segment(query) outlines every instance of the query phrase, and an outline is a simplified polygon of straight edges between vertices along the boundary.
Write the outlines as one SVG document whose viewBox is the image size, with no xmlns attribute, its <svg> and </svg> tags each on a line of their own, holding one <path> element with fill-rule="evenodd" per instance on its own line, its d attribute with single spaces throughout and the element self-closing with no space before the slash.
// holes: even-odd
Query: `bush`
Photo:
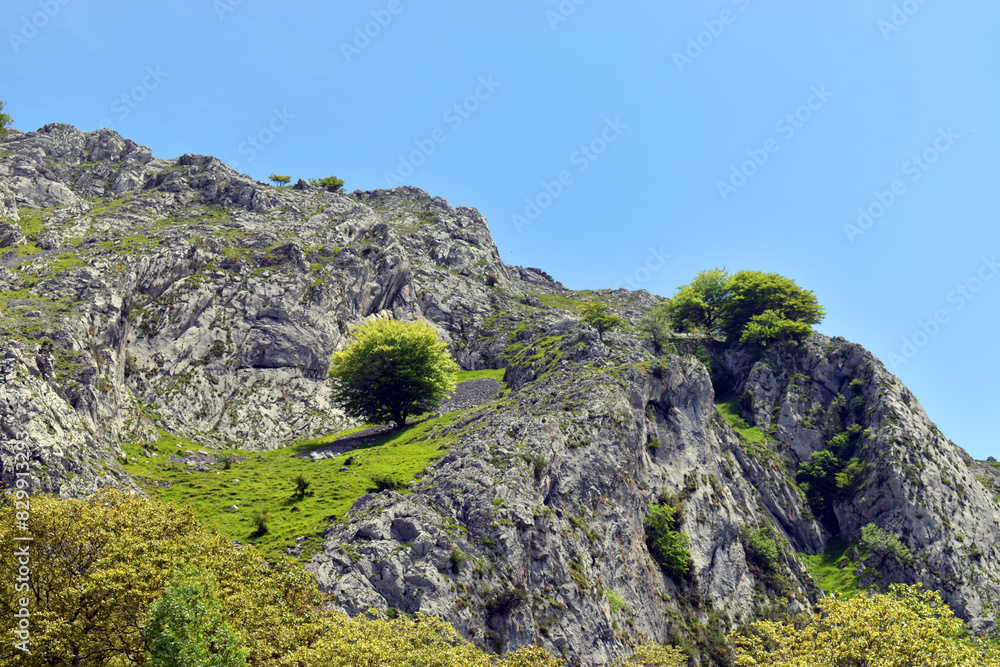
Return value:
<svg viewBox="0 0 1000 667">
<path fill-rule="evenodd" d="M 291 178 L 289 175 L 283 175 L 271 174 L 268 179 L 280 187 L 286 185 L 290 182 Z"/>
<path fill-rule="evenodd" d="M 452 374 L 459 367 L 448 353 L 446 345 L 438 340 L 437 331 L 426 322 L 404 322 L 388 319 L 376 319 L 353 330 L 351 344 L 344 350 L 333 355 L 329 374 L 333 382 L 332 396 L 348 415 L 373 423 L 394 422 L 397 430 L 403 428 L 408 415 L 432 410 L 454 390 L 455 382 Z"/>
<path fill-rule="evenodd" d="M 840 495 L 845 496 L 854 494 L 861 488 L 867 479 L 870 464 L 855 457 L 849 460 L 843 470 L 835 474 L 835 482 Z"/>
<path fill-rule="evenodd" d="M 463 565 L 467 557 L 465 553 L 456 547 L 453 550 L 450 556 L 451 568 L 453 574 L 460 574 Z"/>
<path fill-rule="evenodd" d="M 257 538 L 261 537 L 269 532 L 269 528 L 267 524 L 269 517 L 269 512 L 266 510 L 260 510 L 258 509 L 253 512 L 251 516 L 251 521 L 255 528 L 253 532 L 250 535 L 251 538 Z"/>
<path fill-rule="evenodd" d="M 222 466 L 223 470 L 228 470 L 232 468 L 233 465 L 239 461 L 239 457 L 233 454 L 229 453 L 225 453 L 219 455 L 217 459 Z"/>
<path fill-rule="evenodd" d="M 393 491 L 406 490 L 406 485 L 400 481 L 388 475 L 375 475 L 370 479 L 375 486 L 368 489 L 369 492 L 381 492 L 386 490 Z"/>
<path fill-rule="evenodd" d="M 749 534 L 746 540 L 746 543 L 754 558 L 767 570 L 773 573 L 777 571 L 779 563 L 779 552 L 776 540 L 770 531 L 766 529 L 760 529 Z"/>
<path fill-rule="evenodd" d="M 549 464 L 548 460 L 543 455 L 539 454 L 534 456 L 532 460 L 533 475 L 536 482 L 540 482 Z"/>
<path fill-rule="evenodd" d="M 31 654 L 16 651 L 9 640 L 0 647 L 0 663 L 37 667 L 52 665 L 144 665 L 149 652 L 143 626 L 148 622 L 151 605 L 164 594 L 177 570 L 187 565 L 200 568 L 225 585 L 218 592 L 218 609 L 223 619 L 240 637 L 240 643 L 253 664 L 271 664 L 272 655 L 285 653 L 298 646 L 303 636 L 295 634 L 309 610 L 317 608 L 323 598 L 307 573 L 282 561 L 268 566 L 253 547 L 235 548 L 229 539 L 202 526 L 190 509 L 116 491 L 101 491 L 89 500 L 55 498 L 43 495 L 31 496 L 32 585 L 28 593 L 16 593 L 17 559 L 0 557 L 0 631 L 6 637 L 13 638 L 14 602 L 29 596 L 31 613 Z M 15 506 L 0 505 L 0 543 L 13 544 Z"/>
<path fill-rule="evenodd" d="M 727 290 L 721 327 L 729 340 L 739 340 L 753 320 L 771 311 L 778 316 L 778 323 L 783 321 L 805 325 L 805 329 L 784 325 L 784 332 L 796 336 L 812 331 L 808 325 L 816 324 L 823 320 L 825 313 L 812 292 L 801 288 L 792 280 L 778 274 L 752 271 L 742 271 L 732 276 L 726 283 Z"/>
<path fill-rule="evenodd" d="M 291 480 L 295 486 L 295 491 L 292 497 L 304 498 L 311 483 L 311 482 L 304 474 L 300 473 Z"/>
<path fill-rule="evenodd" d="M 772 341 L 800 340 L 811 333 L 811 325 L 820 322 L 825 314 L 812 292 L 798 287 L 794 281 L 777 274 L 752 271 L 742 271 L 730 276 L 723 268 L 700 272 L 691 283 L 678 288 L 673 297 L 662 307 L 669 325 L 678 331 L 722 332 L 729 341 L 739 340 L 744 343 L 763 346 Z"/>
<path fill-rule="evenodd" d="M 646 540 L 650 553 L 665 573 L 672 577 L 682 577 L 688 573 L 691 567 L 689 546 L 690 542 L 689 538 L 678 530 L 680 509 L 666 504 L 659 505 L 651 503 L 644 521 Z"/>
<path fill-rule="evenodd" d="M 899 563 L 906 564 L 912 561 L 912 554 L 908 547 L 900 542 L 895 534 L 886 532 L 873 523 L 869 523 L 862 528 L 861 533 L 862 544 L 872 552 L 893 556 Z"/>
<path fill-rule="evenodd" d="M 699 272 L 689 284 L 679 287 L 669 301 L 661 307 L 670 326 L 678 331 L 702 330 L 709 333 L 720 326 L 729 292 L 728 283 L 730 274 L 722 268 Z"/>
<path fill-rule="evenodd" d="M 329 176 L 321 179 L 309 179 L 309 183 L 313 186 L 323 188 L 331 192 L 339 192 L 343 189 L 344 181 L 336 176 Z"/>
</svg>

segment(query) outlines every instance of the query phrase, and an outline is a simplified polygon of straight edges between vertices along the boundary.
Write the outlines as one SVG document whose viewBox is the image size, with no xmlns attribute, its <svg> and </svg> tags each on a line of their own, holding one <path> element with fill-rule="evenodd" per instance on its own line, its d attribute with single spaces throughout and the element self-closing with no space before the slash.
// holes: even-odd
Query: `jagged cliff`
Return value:
<svg viewBox="0 0 1000 667">
<path fill-rule="evenodd" d="M 661 355 L 633 329 L 600 335 L 578 316 L 583 301 L 598 297 L 633 326 L 659 299 L 645 292 L 605 291 L 583 295 L 566 290 L 542 271 L 503 265 L 482 215 L 412 188 L 335 194 L 305 184 L 278 189 L 242 176 L 214 158 L 190 155 L 167 161 L 108 130 L 86 133 L 62 124 L 25 134 L 13 130 L 0 148 L 0 351 L 0 480 L 8 487 L 15 478 L 11 441 L 23 437 L 30 449 L 35 490 L 83 496 L 103 486 L 135 486 L 119 464 L 125 442 L 152 442 L 167 432 L 209 447 L 272 449 L 349 425 L 328 399 L 328 355 L 345 345 L 350 326 L 378 312 L 432 320 L 464 369 L 506 368 L 507 395 L 462 414 L 438 432 L 453 444 L 405 494 L 389 491 L 361 496 L 348 516 L 324 532 L 324 548 L 307 564 L 343 610 L 428 611 L 445 616 L 468 637 L 496 650 L 538 641 L 584 664 L 605 662 L 640 640 L 697 642 L 705 664 L 726 662 L 721 633 L 761 614 L 794 613 L 822 595 L 798 554 L 822 552 L 835 536 L 857 542 L 862 525 L 873 523 L 898 536 L 915 556 L 906 562 L 878 552 L 852 564 L 864 585 L 920 581 L 938 589 L 977 633 L 994 630 L 1000 587 L 1000 472 L 972 460 L 939 432 L 907 389 L 861 346 L 816 334 L 803 344 L 759 354 L 713 341 L 681 340 L 678 354 Z M 799 464 L 849 428 L 866 474 L 832 503 L 830 516 L 816 516 L 794 479 Z M 666 576 L 649 555 L 642 523 L 651 501 L 682 505 L 681 529 L 691 540 L 691 572 L 685 577 Z M 756 440 L 734 430 L 715 404 L 724 396 L 739 396 L 740 415 L 767 437 Z M 771 530 L 779 546 L 779 565 L 766 569 L 747 544 L 751 533 Z"/>
</svg>

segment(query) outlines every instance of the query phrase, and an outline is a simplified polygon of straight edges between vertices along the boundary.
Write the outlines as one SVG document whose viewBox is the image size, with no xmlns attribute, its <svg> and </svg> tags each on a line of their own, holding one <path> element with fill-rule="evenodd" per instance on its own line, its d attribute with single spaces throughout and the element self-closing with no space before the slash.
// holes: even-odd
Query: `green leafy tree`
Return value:
<svg viewBox="0 0 1000 667">
<path fill-rule="evenodd" d="M 663 308 L 671 326 L 678 331 L 703 330 L 709 332 L 719 327 L 729 293 L 728 281 L 730 277 L 726 270 L 717 268 L 700 272 L 689 284 L 679 287 L 673 296 Z"/>
<path fill-rule="evenodd" d="M 329 176 L 321 179 L 309 179 L 309 183 L 313 186 L 323 188 L 331 192 L 339 192 L 343 189 L 344 181 L 336 176 Z"/>
<path fill-rule="evenodd" d="M 5 106 L 5 101 L 0 100 L 0 139 L 5 138 L 9 133 L 7 129 L 14 120 L 7 114 L 2 112 Z"/>
<path fill-rule="evenodd" d="M 820 323 L 825 313 L 812 292 L 801 288 L 792 280 L 778 274 L 753 271 L 742 271 L 733 275 L 726 283 L 727 289 L 721 316 L 719 320 L 723 331 L 729 340 L 739 340 L 754 317 L 763 315 L 768 311 L 772 311 L 778 316 L 776 323 L 787 321 L 809 325 Z M 786 333 L 797 335 L 801 332 L 789 331 L 786 325 Z M 758 319 L 756 323 L 766 326 L 764 321 Z"/>
<path fill-rule="evenodd" d="M 350 346 L 332 356 L 330 374 L 333 384 L 333 397 L 349 415 L 374 423 L 394 422 L 397 429 L 403 428 L 408 416 L 431 410 L 454 390 L 455 384 L 452 373 L 458 370 L 458 366 L 447 352 L 447 346 L 438 340 L 437 332 L 426 322 L 404 322 L 388 319 L 377 319 L 355 328 Z"/>
<path fill-rule="evenodd" d="M 272 174 L 268 177 L 271 181 L 280 187 L 286 185 L 290 182 L 291 178 L 289 175 L 282 175 Z"/>
<path fill-rule="evenodd" d="M 236 667 L 247 663 L 246 653 L 240 648 L 237 636 L 223 618 L 217 598 L 217 586 L 213 577 L 202 568 L 186 567 L 177 571 L 161 597 L 150 606 L 149 619 L 144 629 L 149 643 L 152 667 Z"/>
<path fill-rule="evenodd" d="M 600 336 L 603 338 L 603 334 L 608 331 L 623 327 L 625 323 L 623 319 L 609 312 L 609 308 L 606 304 L 594 299 L 585 304 L 582 312 L 584 321 L 597 329 Z"/>
</svg>

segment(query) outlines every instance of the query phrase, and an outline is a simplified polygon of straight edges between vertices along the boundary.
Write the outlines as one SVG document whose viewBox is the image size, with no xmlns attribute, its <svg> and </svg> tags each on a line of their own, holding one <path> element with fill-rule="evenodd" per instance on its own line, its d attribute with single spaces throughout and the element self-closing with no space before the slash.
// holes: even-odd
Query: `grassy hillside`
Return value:
<svg viewBox="0 0 1000 667">
<path fill-rule="evenodd" d="M 184 465 L 170 462 L 168 457 L 201 450 L 199 444 L 165 432 L 154 445 L 131 443 L 124 446 L 129 459 L 124 467 L 151 497 L 189 506 L 203 522 L 234 539 L 255 544 L 265 557 L 275 557 L 296 544 L 299 537 L 306 537 L 301 556 L 306 558 L 320 546 L 320 535 L 330 521 L 342 517 L 359 496 L 391 483 L 401 491 L 433 461 L 446 453 L 458 436 L 443 433 L 464 411 L 457 411 L 437 417 L 426 415 L 417 418 L 403 430 L 383 435 L 350 452 L 313 462 L 307 454 L 365 427 L 359 427 L 268 452 L 259 453 L 242 450 L 211 450 L 220 460 L 230 456 L 233 462 L 210 472 L 193 472 Z M 502 381 L 503 370 L 456 372 L 456 382 L 486 377 Z M 297 497 L 295 478 L 302 474 L 310 483 L 305 497 Z M 268 532 L 256 537 L 256 513 L 265 513 Z M 154 458 L 145 457 L 144 448 L 158 455 Z"/>
</svg>

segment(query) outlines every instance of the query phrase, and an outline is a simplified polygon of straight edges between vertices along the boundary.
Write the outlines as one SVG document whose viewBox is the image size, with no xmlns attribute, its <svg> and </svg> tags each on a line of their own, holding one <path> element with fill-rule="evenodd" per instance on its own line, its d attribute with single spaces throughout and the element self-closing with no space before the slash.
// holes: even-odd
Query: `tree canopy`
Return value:
<svg viewBox="0 0 1000 667">
<path fill-rule="evenodd" d="M 818 303 L 813 292 L 801 288 L 792 280 L 778 274 L 753 271 L 742 271 L 733 275 L 726 283 L 727 291 L 721 327 L 729 339 L 738 339 L 752 319 L 771 310 L 782 320 L 810 325 L 819 323 L 825 315 L 825 311 Z"/>
<path fill-rule="evenodd" d="M 285 175 L 271 174 L 269 177 L 270 180 L 280 187 L 288 184 L 291 179 L 290 175 Z"/>
<path fill-rule="evenodd" d="M 746 631 L 731 636 L 737 646 L 736 664 L 742 667 L 784 666 L 793 667 L 999 667 L 998 659 L 983 654 L 982 650 L 959 639 L 965 628 L 936 591 L 923 590 L 920 586 L 893 585 L 884 593 L 847 599 L 827 598 L 817 603 L 821 613 L 812 615 L 804 626 L 772 621 L 756 622 Z"/>
<path fill-rule="evenodd" d="M 792 280 L 778 274 L 744 270 L 730 276 L 723 268 L 700 272 L 691 283 L 681 286 L 667 303 L 660 307 L 673 328 L 678 331 L 691 331 L 720 332 L 729 340 L 738 340 L 747 344 L 765 346 L 770 342 L 796 341 L 804 339 L 811 333 L 811 325 L 820 322 L 825 314 L 812 292 L 801 288 Z"/>
<path fill-rule="evenodd" d="M 614 314 L 609 312 L 609 307 L 605 304 L 596 299 L 593 299 L 583 306 L 582 317 L 583 321 L 595 327 L 602 338 L 604 332 L 623 327 L 626 321 Z"/>
<path fill-rule="evenodd" d="M 699 329 L 711 331 L 719 326 L 728 294 L 728 273 L 723 269 L 702 270 L 689 284 L 679 287 L 672 298 L 663 307 L 674 329 L 680 331 Z"/>
<path fill-rule="evenodd" d="M 397 429 L 402 428 L 408 416 L 431 410 L 454 390 L 453 372 L 458 370 L 458 366 L 448 353 L 446 344 L 439 341 L 436 331 L 427 322 L 405 322 L 389 319 L 377 319 L 355 328 L 348 347 L 331 358 L 330 377 L 333 381 L 333 398 L 350 415 L 374 423 L 394 422 Z"/>
</svg>

